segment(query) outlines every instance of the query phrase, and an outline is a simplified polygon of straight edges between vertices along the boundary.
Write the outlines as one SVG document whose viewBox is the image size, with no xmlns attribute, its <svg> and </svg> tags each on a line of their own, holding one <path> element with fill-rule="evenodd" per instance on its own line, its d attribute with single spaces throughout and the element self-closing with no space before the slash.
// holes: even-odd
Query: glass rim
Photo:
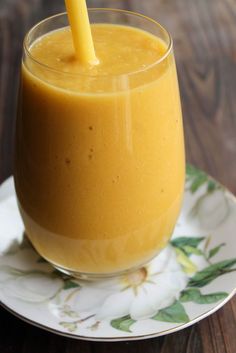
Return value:
<svg viewBox="0 0 236 353">
<path fill-rule="evenodd" d="M 152 23 L 161 29 L 167 36 L 168 40 L 167 47 L 164 53 L 157 60 L 150 64 L 146 67 L 133 71 L 125 73 L 117 74 L 99 74 L 99 75 L 83 73 L 72 73 L 57 69 L 54 68 L 38 60 L 31 54 L 30 49 L 29 43 L 28 43 L 30 35 L 40 26 L 50 20 L 64 16 L 67 16 L 67 12 L 62 12 L 45 18 L 37 23 L 32 27 L 28 31 L 25 36 L 23 42 L 23 50 L 26 55 L 35 63 L 39 65 L 43 68 L 49 71 L 54 72 L 58 74 L 62 74 L 67 76 L 95 78 L 99 79 L 106 78 L 114 77 L 133 76 L 138 74 L 143 73 L 157 66 L 163 62 L 170 54 L 173 48 L 173 40 L 168 30 L 164 27 L 157 21 L 145 15 L 131 11 L 122 9 L 110 8 L 88 8 L 88 13 L 99 12 L 113 12 L 126 14 L 131 15 L 138 18 L 146 20 Z"/>
</svg>

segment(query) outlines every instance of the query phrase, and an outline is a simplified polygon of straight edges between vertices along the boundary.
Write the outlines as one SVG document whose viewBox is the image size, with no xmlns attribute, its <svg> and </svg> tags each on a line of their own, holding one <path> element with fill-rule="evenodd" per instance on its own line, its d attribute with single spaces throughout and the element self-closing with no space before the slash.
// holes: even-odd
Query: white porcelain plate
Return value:
<svg viewBox="0 0 236 353">
<path fill-rule="evenodd" d="M 134 273 L 119 278 L 93 282 L 85 282 L 73 279 L 59 273 L 41 258 L 23 236 L 24 229 L 18 212 L 12 177 L 3 183 L 0 189 L 0 302 L 6 309 L 26 321 L 50 331 L 74 338 L 98 341 L 112 341 L 141 339 L 164 335 L 184 328 L 213 313 L 229 300 L 235 292 L 236 278 L 235 236 L 236 232 L 236 203 L 233 195 L 203 172 L 191 166 L 187 166 L 186 187 L 183 208 L 170 243 L 151 263 Z"/>
</svg>

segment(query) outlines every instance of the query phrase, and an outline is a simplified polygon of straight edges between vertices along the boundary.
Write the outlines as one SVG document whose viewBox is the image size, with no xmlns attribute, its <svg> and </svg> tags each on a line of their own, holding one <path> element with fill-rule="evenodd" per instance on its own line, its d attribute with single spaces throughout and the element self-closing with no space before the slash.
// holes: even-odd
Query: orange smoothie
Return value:
<svg viewBox="0 0 236 353">
<path fill-rule="evenodd" d="M 22 66 L 21 103 L 17 120 L 15 182 L 19 205 L 28 237 L 41 255 L 55 265 L 66 270 L 84 273 L 109 274 L 137 267 L 151 259 L 165 246 L 171 235 L 180 211 L 184 182 L 184 148 L 181 110 L 175 64 L 173 54 L 161 39 L 145 31 L 128 26 L 107 24 L 92 24 L 92 34 L 99 65 L 80 65 L 75 58 L 71 34 L 69 27 L 53 31 L 41 37 L 32 44 Z"/>
</svg>

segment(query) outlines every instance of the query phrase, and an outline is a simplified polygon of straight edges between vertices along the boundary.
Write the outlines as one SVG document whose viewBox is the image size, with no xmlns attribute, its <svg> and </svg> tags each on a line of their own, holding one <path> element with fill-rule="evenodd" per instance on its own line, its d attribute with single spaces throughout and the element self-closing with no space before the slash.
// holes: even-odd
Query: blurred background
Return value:
<svg viewBox="0 0 236 353">
<path fill-rule="evenodd" d="M 157 20 L 169 30 L 173 37 L 181 91 L 185 130 L 185 136 L 187 160 L 208 172 L 227 186 L 232 191 L 236 193 L 236 103 L 235 95 L 236 89 L 236 32 L 235 28 L 236 14 L 236 4 L 234 0 L 118 0 L 87 0 L 89 7 L 106 7 L 123 8 L 142 13 Z M 40 20 L 48 16 L 65 10 L 64 0 L 0 0 L 0 183 L 12 173 L 13 149 L 13 129 L 16 112 L 20 64 L 23 38 L 28 29 Z"/>
</svg>

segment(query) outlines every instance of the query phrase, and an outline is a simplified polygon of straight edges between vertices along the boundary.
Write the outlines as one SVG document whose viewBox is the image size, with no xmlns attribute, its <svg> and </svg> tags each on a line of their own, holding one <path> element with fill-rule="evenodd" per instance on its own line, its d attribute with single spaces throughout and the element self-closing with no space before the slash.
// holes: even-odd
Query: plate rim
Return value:
<svg viewBox="0 0 236 353">
<path fill-rule="evenodd" d="M 33 320 L 19 313 L 7 305 L 0 299 L 0 306 L 4 308 L 5 310 L 21 320 L 33 326 L 58 335 L 79 340 L 95 342 L 112 342 L 131 341 L 135 341 L 147 339 L 155 338 L 174 333 L 191 326 L 209 316 L 217 311 L 233 298 L 236 293 L 236 285 L 235 288 L 230 291 L 227 297 L 220 301 L 218 305 L 214 306 L 212 309 L 208 310 L 186 323 L 181 324 L 172 328 L 153 333 L 140 335 L 141 334 L 136 335 L 111 337 L 101 336 L 94 337 L 81 335 L 74 333 L 70 333 L 59 330 Z M 223 187 L 226 193 L 228 198 L 230 198 L 236 207 L 236 196 L 226 187 L 222 183 L 218 181 L 209 174 L 205 172 L 210 178 L 214 180 Z M 13 174 L 3 181 L 0 185 L 0 189 L 5 185 L 13 181 L 14 184 Z M 0 202 L 3 202 L 9 195 L 5 197 L 0 197 Z M 201 168 L 193 166 L 199 170 L 203 170 Z"/>
<path fill-rule="evenodd" d="M 87 341 L 100 342 L 111 342 L 132 341 L 141 340 L 155 338 L 159 337 L 180 331 L 191 326 L 218 311 L 221 308 L 228 302 L 231 300 L 236 293 L 236 288 L 234 288 L 225 299 L 221 301 L 218 305 L 200 315 L 196 317 L 192 320 L 186 323 L 177 326 L 173 328 L 161 331 L 157 333 L 147 334 L 135 336 L 130 336 L 108 337 L 103 336 L 99 337 L 93 337 L 63 332 L 51 327 L 32 320 L 20 314 L 9 307 L 0 300 L 0 304 L 4 309 L 23 321 L 33 326 L 58 335 L 79 340 Z"/>
</svg>

